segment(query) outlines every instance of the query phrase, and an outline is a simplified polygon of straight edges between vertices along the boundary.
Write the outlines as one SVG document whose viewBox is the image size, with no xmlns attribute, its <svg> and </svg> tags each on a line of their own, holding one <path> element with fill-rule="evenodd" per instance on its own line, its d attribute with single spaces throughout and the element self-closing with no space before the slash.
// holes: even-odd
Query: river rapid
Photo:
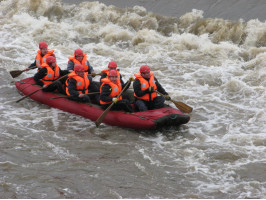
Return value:
<svg viewBox="0 0 266 200">
<path fill-rule="evenodd" d="M 204 17 L 204 10 L 193 9 L 177 17 L 158 14 L 140 6 L 122 8 L 98 2 L 67 3 L 56 0 L 1 0 L 0 5 L 0 124 L 0 198 L 266 198 L 266 91 L 266 24 L 265 19 L 258 18 L 230 20 L 224 18 Z M 13 79 L 10 75 L 10 71 L 25 68 L 34 61 L 39 41 L 46 41 L 51 49 L 55 49 L 58 64 L 62 69 L 66 69 L 68 58 L 78 47 L 87 53 L 88 59 L 97 73 L 107 67 L 109 61 L 116 60 L 125 80 L 138 71 L 140 66 L 145 64 L 149 65 L 160 82 L 174 100 L 181 101 L 193 107 L 190 123 L 176 128 L 154 131 L 138 131 L 109 126 L 102 124 L 99 129 L 90 120 L 40 104 L 28 98 L 18 103 L 14 102 L 21 97 L 14 84 L 18 80 L 35 75 L 35 70 L 28 71 Z M 251 7 L 255 13 L 266 2 Z"/>
</svg>

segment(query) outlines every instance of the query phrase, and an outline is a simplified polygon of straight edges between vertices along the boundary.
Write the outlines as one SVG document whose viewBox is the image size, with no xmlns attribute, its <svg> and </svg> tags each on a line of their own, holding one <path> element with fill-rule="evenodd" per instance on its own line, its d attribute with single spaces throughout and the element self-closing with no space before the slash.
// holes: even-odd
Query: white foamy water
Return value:
<svg viewBox="0 0 266 200">
<path fill-rule="evenodd" d="M 179 18 L 156 15 L 139 6 L 123 9 L 97 2 L 84 2 L 80 4 L 64 4 L 59 1 L 8 0 L 0 2 L 0 100 L 1 125 L 0 130 L 0 196 L 6 198 L 265 198 L 266 194 L 265 170 L 266 164 L 266 116 L 265 112 L 266 60 L 266 23 L 257 19 L 232 21 L 215 18 L 204 18 L 204 12 L 194 9 Z M 100 72 L 112 60 L 116 60 L 125 80 L 138 71 L 141 65 L 146 64 L 150 66 L 155 75 L 174 100 L 181 101 L 194 108 L 190 123 L 175 129 L 155 131 L 136 131 L 103 125 L 99 129 L 89 120 L 45 106 L 28 99 L 14 103 L 21 97 L 14 86 L 15 81 L 34 75 L 34 70 L 24 73 L 13 80 L 9 73 L 12 69 L 23 69 L 33 62 L 40 41 L 46 41 L 51 49 L 55 49 L 58 64 L 62 69 L 66 69 L 68 58 L 77 47 L 83 49 L 96 72 Z"/>
</svg>

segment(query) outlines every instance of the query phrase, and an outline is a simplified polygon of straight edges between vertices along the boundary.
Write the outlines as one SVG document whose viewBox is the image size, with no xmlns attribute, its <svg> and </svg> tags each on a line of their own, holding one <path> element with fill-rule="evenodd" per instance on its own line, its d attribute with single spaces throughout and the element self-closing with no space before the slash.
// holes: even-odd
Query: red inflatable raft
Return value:
<svg viewBox="0 0 266 200">
<path fill-rule="evenodd" d="M 117 126 L 122 127 L 136 129 L 155 129 L 172 126 L 177 126 L 188 123 L 190 117 L 184 114 L 177 109 L 168 106 L 164 107 L 164 108 L 139 112 L 128 113 L 120 111 L 109 111 L 105 118 L 104 117 L 103 123 L 113 126 Z M 105 111 L 98 106 L 99 105 L 91 104 L 81 103 L 70 100 L 66 98 L 61 98 L 50 100 L 49 99 L 53 97 L 57 97 L 63 94 L 48 92 L 44 92 L 41 90 L 29 96 L 30 98 L 36 101 L 47 105 L 51 107 L 57 108 L 64 111 L 82 116 L 91 120 L 96 121 L 100 115 Z M 39 89 L 40 88 L 31 77 L 17 82 L 15 84 L 20 93 L 27 95 Z"/>
</svg>

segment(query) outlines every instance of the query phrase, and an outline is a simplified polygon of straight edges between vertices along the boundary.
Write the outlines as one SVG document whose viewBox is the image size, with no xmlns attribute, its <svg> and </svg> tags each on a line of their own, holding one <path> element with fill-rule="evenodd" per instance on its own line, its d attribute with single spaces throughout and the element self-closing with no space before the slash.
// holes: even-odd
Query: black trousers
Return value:
<svg viewBox="0 0 266 200">
<path fill-rule="evenodd" d="M 133 109 L 128 99 L 123 99 L 118 101 L 112 106 L 111 110 L 124 110 L 124 111 L 132 113 L 133 111 Z M 111 104 L 105 104 L 107 105 L 102 105 L 102 107 L 104 110 Z"/>
<path fill-rule="evenodd" d="M 71 100 L 73 100 L 79 102 L 89 102 L 90 104 L 91 100 L 90 97 L 87 95 L 83 96 L 85 97 L 77 97 L 79 96 L 73 97 L 68 98 Z"/>
<path fill-rule="evenodd" d="M 93 94 L 91 95 L 85 95 L 85 96 L 81 98 L 77 96 L 75 97 L 70 97 L 69 99 L 80 102 L 84 102 L 95 103 L 99 105 L 100 105 L 100 95 L 98 94 Z"/>
<path fill-rule="evenodd" d="M 153 101 L 146 101 L 138 99 L 136 99 L 135 104 L 136 108 L 140 111 L 144 111 L 149 110 L 161 108 L 164 106 L 165 98 L 162 96 L 158 96 L 154 98 Z"/>
<path fill-rule="evenodd" d="M 56 90 L 59 90 L 57 91 L 63 94 L 66 94 L 61 81 L 57 81 L 53 83 L 46 88 L 43 89 L 44 92 L 52 92 Z"/>
</svg>

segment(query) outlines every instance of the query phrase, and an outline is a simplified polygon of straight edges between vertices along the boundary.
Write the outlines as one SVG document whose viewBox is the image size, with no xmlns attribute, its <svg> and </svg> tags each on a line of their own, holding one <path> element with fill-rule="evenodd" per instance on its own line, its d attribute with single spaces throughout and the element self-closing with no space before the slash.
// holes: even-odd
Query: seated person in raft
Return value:
<svg viewBox="0 0 266 200">
<path fill-rule="evenodd" d="M 102 81 L 102 84 L 100 88 L 100 103 L 103 109 L 105 109 L 111 104 L 114 102 L 115 103 L 112 107 L 111 110 L 123 110 L 127 112 L 133 112 L 133 110 L 130 103 L 128 99 L 126 99 L 122 94 L 118 99 L 117 97 L 121 92 L 123 88 L 117 73 L 116 70 L 111 70 L 108 74 L 107 78 L 104 78 L 100 81 Z M 129 85 L 128 85 L 126 89 L 128 89 Z"/>
<path fill-rule="evenodd" d="M 61 80 L 57 81 L 56 80 L 62 76 L 63 76 L 69 73 L 68 72 L 67 70 L 61 70 L 59 66 L 56 63 L 56 58 L 52 56 L 48 56 L 46 59 L 46 63 L 43 63 L 41 66 L 40 70 L 34 75 L 34 79 L 37 84 L 43 87 L 43 91 L 47 92 L 51 92 L 56 90 L 56 89 L 61 93 L 65 94 L 65 90 L 63 89 L 62 84 L 65 80 L 63 77 Z"/>
<path fill-rule="evenodd" d="M 50 56 L 51 56 L 55 57 L 54 50 L 52 49 L 48 49 L 48 44 L 45 42 L 43 41 L 39 43 L 39 51 L 38 49 L 37 54 L 35 60 L 29 67 L 25 69 L 25 70 L 29 71 L 27 70 L 33 69 L 37 67 L 39 69 L 37 70 L 41 69 L 41 65 L 46 62 L 46 58 Z"/>
<path fill-rule="evenodd" d="M 161 108 L 164 106 L 165 99 L 170 100 L 171 99 L 168 94 L 160 84 L 156 78 L 150 70 L 150 68 L 146 65 L 144 65 L 140 67 L 140 72 L 135 74 L 135 80 L 133 84 L 134 93 L 135 99 L 135 103 L 136 107 L 139 111 L 143 111 Z M 166 95 L 166 99 L 164 96 L 158 96 L 156 90 L 161 93 L 165 95 Z"/>
<path fill-rule="evenodd" d="M 88 75 L 88 74 L 85 70 L 84 66 L 80 64 L 76 64 L 74 67 L 74 71 L 69 74 L 67 79 L 65 83 L 66 87 L 66 94 L 71 97 L 70 99 L 80 102 L 87 102 L 91 103 L 91 100 L 94 99 L 94 102 L 95 100 L 98 105 L 99 103 L 99 97 L 100 97 L 98 88 L 92 81 L 92 77 Z M 95 94 L 91 94 L 90 96 L 90 93 L 97 93 Z"/>
<path fill-rule="evenodd" d="M 87 59 L 87 54 L 85 53 L 80 49 L 77 49 L 73 52 L 75 53 L 71 56 L 69 56 L 69 60 L 68 62 L 67 69 L 69 72 L 73 72 L 74 70 L 74 65 L 79 64 L 83 65 L 86 73 L 93 75 L 91 76 L 94 77 L 95 77 L 94 69 L 93 68 Z"/>
<path fill-rule="evenodd" d="M 123 86 L 125 85 L 124 81 L 123 81 L 121 73 L 120 73 L 118 68 L 117 67 L 117 63 L 114 61 L 110 61 L 108 65 L 108 68 L 101 71 L 100 83 L 101 82 L 102 84 L 102 81 L 101 80 L 108 77 L 109 73 L 111 70 L 115 70 L 116 71 L 122 85 Z"/>
</svg>

